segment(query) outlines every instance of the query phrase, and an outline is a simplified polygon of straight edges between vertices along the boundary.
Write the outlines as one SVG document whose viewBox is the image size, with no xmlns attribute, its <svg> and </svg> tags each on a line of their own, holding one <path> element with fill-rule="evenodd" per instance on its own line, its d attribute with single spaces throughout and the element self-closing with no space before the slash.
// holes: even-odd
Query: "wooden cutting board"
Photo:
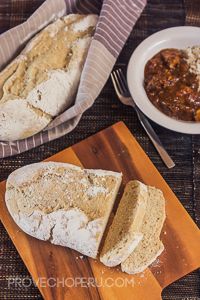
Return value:
<svg viewBox="0 0 200 300">
<path fill-rule="evenodd" d="M 122 300 L 154 300 L 161 299 L 161 293 L 164 287 L 190 272 L 200 267 L 200 231 L 162 177 L 124 124 L 121 122 L 53 156 L 47 160 L 66 162 L 90 168 L 99 168 L 123 172 L 123 187 L 126 182 L 132 179 L 138 179 L 146 184 L 154 186 L 162 190 L 165 196 L 167 217 L 161 237 L 166 249 L 154 264 L 142 274 L 130 275 L 123 273 L 117 268 L 107 268 L 98 261 L 81 256 L 78 252 L 63 247 L 52 245 L 48 242 L 39 241 L 22 232 L 9 215 L 4 201 L 5 187 L 5 182 L 0 183 L 0 218 L 23 260 L 45 299 L 52 300 L 83 300 L 91 299 Z"/>
</svg>

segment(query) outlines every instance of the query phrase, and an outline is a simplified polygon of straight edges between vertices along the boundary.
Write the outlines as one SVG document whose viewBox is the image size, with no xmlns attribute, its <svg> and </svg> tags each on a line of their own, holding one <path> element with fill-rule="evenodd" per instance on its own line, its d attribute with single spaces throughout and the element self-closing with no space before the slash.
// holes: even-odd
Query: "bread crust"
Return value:
<svg viewBox="0 0 200 300">
<path fill-rule="evenodd" d="M 54 162 L 42 162 L 23 167 L 15 171 L 9 176 L 7 181 L 5 199 L 7 207 L 13 219 L 22 230 L 33 237 L 59 245 L 68 247 L 76 250 L 90 257 L 96 258 L 101 240 L 113 206 L 121 182 L 122 174 L 116 172 L 100 170 L 87 170 L 70 164 Z"/>
<path fill-rule="evenodd" d="M 0 73 L 0 140 L 5 141 L 11 141 L 23 139 L 33 135 L 45 128 L 51 121 L 54 117 L 58 115 L 71 105 L 74 99 L 79 83 L 82 70 L 95 26 L 97 22 L 97 15 L 85 15 L 73 14 L 60 19 L 49 25 L 33 38 L 18 57 Z"/>
</svg>

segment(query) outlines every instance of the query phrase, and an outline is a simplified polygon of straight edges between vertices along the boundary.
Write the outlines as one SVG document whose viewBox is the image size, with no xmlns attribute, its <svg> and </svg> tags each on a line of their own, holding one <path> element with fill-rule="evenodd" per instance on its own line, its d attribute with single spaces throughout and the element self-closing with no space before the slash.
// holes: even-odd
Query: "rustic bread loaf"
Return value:
<svg viewBox="0 0 200 300">
<path fill-rule="evenodd" d="M 7 207 L 14 220 L 23 231 L 39 239 L 49 241 L 54 244 L 70 247 L 88 256 L 95 258 L 98 252 L 99 246 L 121 182 L 121 173 L 99 170 L 88 170 L 72 165 L 64 163 L 48 162 L 42 162 L 23 167 L 13 172 L 8 178 L 7 182 L 5 199 Z"/>
<path fill-rule="evenodd" d="M 106 265 L 112 267 L 118 265 L 126 259 L 132 252 L 141 240 L 143 236 L 141 232 L 141 227 L 146 210 L 148 190 L 147 191 L 147 186 L 136 180 L 129 182 L 126 186 L 123 195 L 112 223 L 109 229 L 102 251 L 100 255 L 100 260 Z"/>
<path fill-rule="evenodd" d="M 157 189 L 152 187 L 148 187 L 148 199 L 147 204 L 146 211 L 141 229 L 141 233 L 143 234 L 143 238 L 135 249 L 131 254 L 125 261 L 121 263 L 121 267 L 122 271 L 132 274 L 138 273 L 143 271 L 161 254 L 164 249 L 164 247 L 160 239 L 160 235 L 163 225 L 165 218 L 165 200 L 162 192 Z"/>
<path fill-rule="evenodd" d="M 66 109 L 72 102 L 78 87 L 79 82 L 82 69 L 97 20 L 97 15 L 83 15 L 73 14 L 62 18 L 49 25 L 31 40 L 19 56 L 7 67 L 0 73 L 0 140 L 9 141 L 17 140 L 25 138 L 37 133 L 46 127 L 52 119 Z"/>
</svg>

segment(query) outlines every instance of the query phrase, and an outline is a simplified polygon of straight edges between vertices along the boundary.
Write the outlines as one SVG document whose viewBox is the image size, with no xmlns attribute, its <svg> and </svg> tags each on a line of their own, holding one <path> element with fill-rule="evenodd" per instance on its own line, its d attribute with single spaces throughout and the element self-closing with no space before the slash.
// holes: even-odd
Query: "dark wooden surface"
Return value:
<svg viewBox="0 0 200 300">
<path fill-rule="evenodd" d="M 170 170 L 166 169 L 142 129 L 138 121 L 134 112 L 129 108 L 124 106 L 117 101 L 110 79 L 92 108 L 85 113 L 81 121 L 75 130 L 67 136 L 15 157 L 1 160 L 0 177 L 1 180 L 5 179 L 12 170 L 29 163 L 37 162 L 50 156 L 63 149 L 120 120 L 125 122 L 154 163 L 196 223 L 200 226 L 200 140 L 199 136 L 189 136 L 172 132 L 153 124 L 163 143 L 176 163 L 176 168 Z M 135 47 L 147 36 L 157 31 L 168 27 L 184 25 L 185 17 L 185 10 L 182 0 L 149 0 L 147 7 L 141 17 L 133 31 L 118 60 L 117 65 L 123 67 L 125 71 L 130 56 Z M 17 287 L 10 289 L 8 287 L 8 278 L 11 277 L 31 278 L 2 225 L 0 223 L 0 299 L 42 299 L 37 289 L 32 285 L 29 287 Z M 41 0 L 0 0 L 0 33 L 16 25 L 26 19 L 43 1 Z M 190 299 L 196 300 L 200 298 L 200 272 L 196 271 L 168 287 L 163 292 L 163 299 L 185 299 L 191 297 Z"/>
</svg>

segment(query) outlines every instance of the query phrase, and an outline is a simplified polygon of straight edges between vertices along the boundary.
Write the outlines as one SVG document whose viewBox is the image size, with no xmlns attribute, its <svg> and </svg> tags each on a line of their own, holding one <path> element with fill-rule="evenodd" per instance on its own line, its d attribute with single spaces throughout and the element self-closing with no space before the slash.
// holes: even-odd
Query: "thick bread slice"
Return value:
<svg viewBox="0 0 200 300">
<path fill-rule="evenodd" d="M 5 199 L 7 207 L 14 220 L 22 230 L 36 238 L 50 241 L 51 243 L 69 247 L 93 258 L 97 256 L 99 246 L 110 214 L 121 182 L 121 173 L 99 170 L 84 170 L 79 167 L 65 163 L 47 162 L 43 162 L 26 166 L 13 172 L 8 178 L 6 186 L 6 190 Z"/>
<path fill-rule="evenodd" d="M 124 192 L 113 221 L 109 229 L 102 251 L 100 257 L 100 261 L 106 265 L 111 267 L 119 265 L 122 262 L 128 257 L 142 239 L 143 235 L 141 232 L 141 227 L 143 219 L 145 214 L 147 202 L 147 197 L 148 193 L 147 188 L 144 184 L 138 181 L 134 180 L 129 182 L 126 186 Z"/>
<path fill-rule="evenodd" d="M 141 229 L 142 235 L 143 233 L 143 238 L 139 244 L 127 259 L 123 263 L 122 261 L 121 267 L 122 271 L 132 274 L 138 273 L 143 271 L 161 254 L 164 249 L 164 247 L 160 239 L 160 235 L 163 225 L 165 218 L 165 200 L 162 192 L 157 189 L 152 187 L 148 187 L 148 200 L 147 204 L 146 213 L 143 220 L 143 224 Z"/>
<path fill-rule="evenodd" d="M 72 14 L 62 18 L 49 25 L 32 39 L 18 57 L 0 73 L 0 140 L 11 141 L 25 138 L 37 133 L 46 127 L 54 117 L 58 115 L 71 105 L 77 90 L 82 70 L 94 30 L 98 19 L 97 15 L 86 15 Z"/>
</svg>

